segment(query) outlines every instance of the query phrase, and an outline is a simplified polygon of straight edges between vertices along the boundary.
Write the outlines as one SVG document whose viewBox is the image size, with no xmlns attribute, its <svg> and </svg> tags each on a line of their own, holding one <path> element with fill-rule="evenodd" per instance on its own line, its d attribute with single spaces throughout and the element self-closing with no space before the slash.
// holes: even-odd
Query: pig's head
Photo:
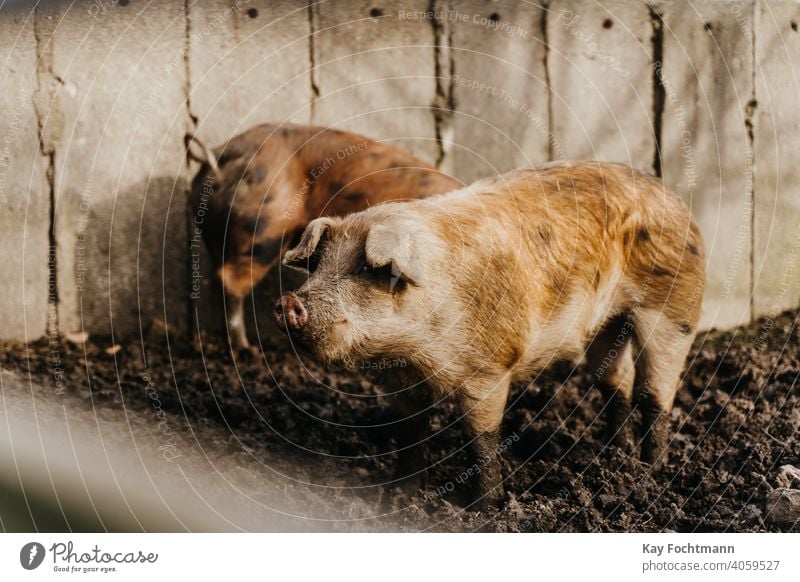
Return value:
<svg viewBox="0 0 800 582">
<path fill-rule="evenodd" d="M 392 215 L 386 213 L 384 208 L 376 208 L 344 218 L 318 218 L 307 226 L 297 247 L 288 251 L 283 258 L 283 265 L 307 269 L 310 275 L 306 283 L 293 293 L 284 293 L 276 304 L 274 315 L 277 325 L 324 362 L 351 365 L 370 359 L 394 357 L 405 348 L 414 324 L 424 320 L 426 287 L 429 283 L 430 238 L 422 226 L 399 213 Z"/>
</svg>

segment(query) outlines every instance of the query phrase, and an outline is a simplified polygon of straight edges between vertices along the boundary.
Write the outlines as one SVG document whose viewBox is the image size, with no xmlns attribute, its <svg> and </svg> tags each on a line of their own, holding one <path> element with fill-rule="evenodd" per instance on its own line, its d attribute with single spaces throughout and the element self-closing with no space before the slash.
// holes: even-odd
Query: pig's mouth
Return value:
<svg viewBox="0 0 800 582">
<path fill-rule="evenodd" d="M 323 311 L 315 313 L 315 309 L 306 307 L 308 302 L 293 292 L 287 292 L 276 302 L 273 314 L 275 323 L 279 329 L 288 335 L 293 344 L 312 355 L 317 359 L 325 363 L 339 364 L 348 360 L 352 344 L 351 321 L 346 317 L 340 315 L 332 321 L 327 318 Z"/>
<path fill-rule="evenodd" d="M 324 330 L 319 333 L 305 335 L 303 340 L 309 348 L 313 350 L 318 359 L 325 364 L 340 366 L 346 366 L 350 358 L 350 349 L 351 343 L 347 333 L 350 323 L 347 319 L 339 319 L 325 326 Z"/>
<path fill-rule="evenodd" d="M 339 320 L 330 324 L 323 329 L 315 328 L 310 325 L 299 330 L 282 328 L 289 338 L 293 346 L 299 353 L 310 356 L 324 365 L 346 366 L 349 361 L 349 342 L 343 338 L 341 333 L 350 323 L 346 320 Z"/>
</svg>

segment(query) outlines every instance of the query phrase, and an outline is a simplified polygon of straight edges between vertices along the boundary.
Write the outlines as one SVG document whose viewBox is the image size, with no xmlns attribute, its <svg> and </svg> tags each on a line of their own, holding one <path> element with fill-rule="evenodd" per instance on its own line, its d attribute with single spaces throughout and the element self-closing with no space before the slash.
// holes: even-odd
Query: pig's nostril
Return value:
<svg viewBox="0 0 800 582">
<path fill-rule="evenodd" d="M 298 302 L 291 306 L 289 312 L 289 319 L 291 322 L 292 326 L 297 328 L 301 327 L 306 323 L 307 319 L 307 314 L 305 310 L 302 305 Z"/>
<path fill-rule="evenodd" d="M 286 329 L 299 329 L 308 321 L 308 315 L 304 307 L 298 298 L 293 293 L 287 293 L 280 298 L 276 303 L 274 310 L 274 316 L 276 324 L 280 327 Z"/>
</svg>

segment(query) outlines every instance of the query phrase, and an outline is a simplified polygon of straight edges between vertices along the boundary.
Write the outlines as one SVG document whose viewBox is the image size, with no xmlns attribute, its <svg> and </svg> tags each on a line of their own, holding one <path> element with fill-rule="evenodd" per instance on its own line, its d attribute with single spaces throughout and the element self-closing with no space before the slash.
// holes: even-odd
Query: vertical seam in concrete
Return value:
<svg viewBox="0 0 800 582">
<path fill-rule="evenodd" d="M 751 97 L 745 108 L 745 125 L 747 132 L 748 144 L 750 156 L 750 165 L 751 181 L 749 194 L 751 203 L 750 224 L 751 245 L 750 250 L 750 294 L 749 299 L 750 319 L 751 323 L 756 319 L 754 298 L 756 290 L 755 282 L 756 234 L 755 230 L 756 224 L 755 216 L 756 210 L 756 192 L 755 188 L 756 180 L 756 155 L 754 126 L 756 122 L 757 94 L 756 95 L 757 68 L 756 28 L 758 24 L 760 0 L 754 0 L 753 7 L 753 15 L 751 29 L 751 49 L 752 53 L 751 84 Z"/>
<path fill-rule="evenodd" d="M 191 93 L 191 35 L 192 31 L 191 24 L 191 10 L 193 5 L 191 0 L 184 0 L 184 17 L 185 21 L 183 49 L 184 71 L 184 98 L 186 111 L 188 118 L 190 131 L 195 133 L 198 126 L 198 117 L 192 112 Z M 195 327 L 195 314 L 196 306 L 192 300 L 186 302 L 187 331 L 191 334 Z M 185 215 L 187 233 L 192 233 L 192 218 L 188 208 L 188 192 Z M 190 261 L 192 251 L 190 243 L 191 235 L 184 241 L 185 249 L 185 255 Z M 190 265 L 186 272 L 187 282 L 187 289 L 192 289 L 192 270 Z M 190 161 L 187 154 L 185 158 L 186 171 L 189 176 L 188 182 L 191 189 Z M 143 355 L 146 364 L 146 356 L 143 350 Z"/>
<path fill-rule="evenodd" d="M 239 6 L 242 0 L 229 0 L 228 7 L 232 16 L 231 22 L 232 22 L 233 43 L 235 47 L 238 47 L 241 41 L 240 34 L 240 24 L 238 16 Z"/>
<path fill-rule="evenodd" d="M 440 18 L 447 22 L 450 7 L 446 2 L 442 9 L 437 0 L 431 0 L 428 9 L 432 16 L 431 21 L 434 38 L 433 56 L 436 93 L 431 109 L 433 114 L 435 137 L 437 145 L 437 156 L 435 164 L 437 168 L 441 168 L 447 153 L 444 137 L 450 116 L 455 109 L 454 80 L 455 64 L 452 52 L 452 28 L 441 22 Z M 447 57 L 447 66 L 445 71 L 443 60 Z"/>
<path fill-rule="evenodd" d="M 549 65 L 549 58 L 550 52 L 548 32 L 548 25 L 550 5 L 549 0 L 542 3 L 542 15 L 540 21 L 540 29 L 544 49 L 543 54 L 543 65 L 547 99 L 547 106 L 548 124 L 550 135 L 548 138 L 548 161 L 554 161 L 554 142 L 555 136 L 554 132 L 553 101 L 552 86 Z"/>
<path fill-rule="evenodd" d="M 183 49 L 184 71 L 185 76 L 184 87 L 185 104 L 192 130 L 196 130 L 198 119 L 192 112 L 191 95 L 191 31 L 191 20 L 190 16 L 191 0 L 184 0 L 184 16 L 185 20 Z M 189 163 L 187 157 L 187 165 Z"/>
<path fill-rule="evenodd" d="M 57 256 L 56 223 L 56 213 L 55 208 L 56 204 L 55 181 L 55 151 L 51 149 L 47 154 L 48 164 L 46 172 L 46 176 L 49 192 L 49 219 L 48 260 L 48 308 L 50 312 L 47 319 L 53 318 L 49 324 L 51 328 L 51 333 L 59 330 L 58 297 Z"/>
<path fill-rule="evenodd" d="M 653 122 L 654 142 L 653 172 L 657 177 L 663 177 L 662 142 L 663 116 L 665 107 L 666 97 L 663 75 L 663 19 L 652 4 L 648 4 L 648 8 L 652 31 L 651 41 L 652 61 Z"/>
<path fill-rule="evenodd" d="M 51 37 L 45 42 L 42 35 L 39 5 L 34 7 L 34 35 L 36 50 L 36 93 L 33 104 L 37 122 L 37 129 L 40 153 L 47 160 L 46 177 L 48 192 L 49 213 L 48 236 L 48 255 L 47 259 L 48 279 L 47 299 L 48 303 L 47 328 L 46 333 L 50 335 L 59 331 L 56 222 L 55 156 L 55 145 L 47 140 L 45 133 L 43 102 L 47 104 L 47 112 L 53 105 L 53 96 L 52 79 L 64 83 L 53 71 Z"/>
<path fill-rule="evenodd" d="M 311 96 L 310 109 L 310 122 L 313 124 L 316 120 L 316 103 L 321 94 L 317 83 L 316 72 L 315 36 L 316 28 L 314 16 L 314 4 L 315 0 L 310 0 L 307 4 L 307 15 L 309 31 L 309 79 Z"/>
</svg>

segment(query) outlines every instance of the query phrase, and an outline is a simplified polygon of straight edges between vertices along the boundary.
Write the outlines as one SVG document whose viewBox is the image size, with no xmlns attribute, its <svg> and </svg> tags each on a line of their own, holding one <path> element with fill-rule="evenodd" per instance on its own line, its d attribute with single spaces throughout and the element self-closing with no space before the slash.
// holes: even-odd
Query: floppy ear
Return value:
<svg viewBox="0 0 800 582">
<path fill-rule="evenodd" d="M 365 247 L 366 261 L 372 268 L 379 268 L 391 264 L 393 276 L 397 276 L 407 282 L 416 286 L 421 286 L 424 281 L 424 274 L 419 257 L 414 247 L 414 243 L 410 234 L 397 229 L 391 228 L 385 225 L 378 224 L 371 227 L 367 236 Z"/>
<path fill-rule="evenodd" d="M 334 223 L 332 219 L 325 217 L 314 219 L 309 223 L 303 233 L 299 243 L 296 247 L 287 251 L 284 255 L 282 263 L 284 266 L 293 267 L 305 268 L 307 262 L 316 249 L 320 241 L 326 232 Z"/>
</svg>

